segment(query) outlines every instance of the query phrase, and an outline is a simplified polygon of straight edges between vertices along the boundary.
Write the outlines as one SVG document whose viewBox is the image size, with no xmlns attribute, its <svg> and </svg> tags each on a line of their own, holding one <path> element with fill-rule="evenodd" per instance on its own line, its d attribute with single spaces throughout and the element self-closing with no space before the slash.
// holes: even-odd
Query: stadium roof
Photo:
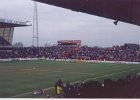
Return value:
<svg viewBox="0 0 140 100">
<path fill-rule="evenodd" d="M 118 21 L 122 21 L 128 23 L 138 25 L 140 26 L 140 0 L 33 0 L 36 1 L 41 2 L 52 5 L 64 8 L 73 10 L 74 11 L 81 12 L 94 15 L 111 19 L 116 20 L 114 23 L 116 26 L 118 22 Z"/>
<path fill-rule="evenodd" d="M 18 27 L 27 26 L 31 26 L 32 25 L 30 21 L 23 22 L 19 21 L 6 19 L 1 19 L 0 17 L 0 28 L 5 27 Z"/>
</svg>

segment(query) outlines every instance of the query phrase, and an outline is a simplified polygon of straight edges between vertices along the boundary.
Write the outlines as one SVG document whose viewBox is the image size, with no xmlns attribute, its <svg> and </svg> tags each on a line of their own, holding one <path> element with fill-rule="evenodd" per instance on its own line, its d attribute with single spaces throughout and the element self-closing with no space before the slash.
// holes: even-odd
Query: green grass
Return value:
<svg viewBox="0 0 140 100">
<path fill-rule="evenodd" d="M 41 60 L 37 61 L 18 61 L 4 62 L 0 62 L 0 97 L 9 97 L 33 91 L 40 88 L 48 88 L 54 86 L 54 84 L 56 80 L 61 78 L 64 82 L 68 80 L 70 82 L 74 82 L 82 80 L 95 80 L 102 81 L 107 78 L 116 79 L 121 78 L 119 77 L 124 77 L 129 74 L 131 74 L 138 73 L 140 70 L 140 65 L 130 64 L 114 64 L 96 63 L 76 62 L 58 62 L 52 61 Z M 20 96 L 23 97 L 33 97 L 29 95 L 23 95 L 25 96 Z"/>
</svg>

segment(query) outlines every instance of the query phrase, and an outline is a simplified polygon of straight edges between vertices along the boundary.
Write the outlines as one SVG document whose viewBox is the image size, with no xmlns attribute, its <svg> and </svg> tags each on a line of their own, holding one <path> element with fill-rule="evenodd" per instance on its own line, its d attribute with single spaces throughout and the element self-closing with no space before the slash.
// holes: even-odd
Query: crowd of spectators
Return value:
<svg viewBox="0 0 140 100">
<path fill-rule="evenodd" d="M 58 59 L 74 59 L 91 60 L 114 61 L 125 61 L 136 62 L 140 62 L 140 49 L 133 49 L 129 48 L 126 46 L 114 46 L 110 48 L 93 47 L 83 46 L 79 47 L 71 46 L 66 46 L 56 45 L 58 46 L 42 47 L 22 47 L 20 48 L 14 47 L 6 49 L 0 48 L 0 59 L 20 58 L 41 58 Z"/>
<path fill-rule="evenodd" d="M 138 75 L 138 74 L 133 76 L 129 75 L 125 78 L 123 79 L 121 78 L 117 80 L 105 79 L 102 83 L 98 81 L 88 81 L 86 82 L 82 81 L 78 83 L 72 83 L 74 84 L 66 83 L 65 84 L 61 81 L 62 82 L 58 81 L 62 84 L 61 85 L 59 84 L 60 88 L 61 86 L 63 91 L 56 95 L 60 95 L 57 97 L 72 98 L 140 98 L 140 75 Z"/>
</svg>

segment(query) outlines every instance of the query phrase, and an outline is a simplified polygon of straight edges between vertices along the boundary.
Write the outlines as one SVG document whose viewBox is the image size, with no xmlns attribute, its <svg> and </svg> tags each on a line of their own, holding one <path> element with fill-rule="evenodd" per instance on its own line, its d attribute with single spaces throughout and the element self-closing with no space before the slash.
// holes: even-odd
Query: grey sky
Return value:
<svg viewBox="0 0 140 100">
<path fill-rule="evenodd" d="M 44 46 L 45 43 L 52 44 L 56 44 L 58 40 L 74 40 L 72 39 L 78 40 L 82 40 L 82 44 L 84 45 L 105 47 L 115 45 L 122 45 L 125 43 L 140 43 L 140 27 L 135 25 L 127 24 L 128 23 L 119 22 L 117 26 L 113 25 L 113 20 L 103 18 L 92 15 L 86 14 L 65 9 L 56 7 L 50 5 L 39 3 L 38 2 L 39 18 L 39 30 L 40 36 L 39 34 L 40 40 L 40 46 Z M 23 21 L 28 21 L 26 20 L 32 21 L 33 15 L 33 2 L 30 0 L 0 0 L 1 4 L 0 5 L 0 16 L 1 18 L 12 19 Z M 24 46 L 28 46 L 32 45 L 32 27 L 25 27 L 21 28 L 15 28 L 14 37 L 13 43 L 18 42 L 22 42 L 26 45 Z"/>
</svg>

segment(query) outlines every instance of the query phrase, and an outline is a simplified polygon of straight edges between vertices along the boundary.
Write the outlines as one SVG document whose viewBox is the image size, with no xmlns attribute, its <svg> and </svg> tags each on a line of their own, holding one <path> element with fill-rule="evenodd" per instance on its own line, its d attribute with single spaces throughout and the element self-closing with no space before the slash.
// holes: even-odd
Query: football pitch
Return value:
<svg viewBox="0 0 140 100">
<path fill-rule="evenodd" d="M 60 62 L 43 60 L 39 60 L 37 61 L 16 61 L 4 62 L 0 62 L 0 96 L 1 98 L 10 97 L 33 97 L 32 95 L 32 91 L 34 91 L 38 89 L 46 89 L 54 86 L 55 81 L 58 79 L 62 79 L 64 83 L 65 82 L 68 81 L 71 83 L 78 82 L 82 80 L 88 81 L 89 80 L 97 80 L 102 82 L 105 79 L 111 79 L 115 80 L 119 78 L 123 78 L 127 76 L 128 74 L 132 74 L 132 75 L 137 73 L 140 72 L 140 65 L 138 64 L 113 64 L 101 63 L 81 62 Z"/>
</svg>

